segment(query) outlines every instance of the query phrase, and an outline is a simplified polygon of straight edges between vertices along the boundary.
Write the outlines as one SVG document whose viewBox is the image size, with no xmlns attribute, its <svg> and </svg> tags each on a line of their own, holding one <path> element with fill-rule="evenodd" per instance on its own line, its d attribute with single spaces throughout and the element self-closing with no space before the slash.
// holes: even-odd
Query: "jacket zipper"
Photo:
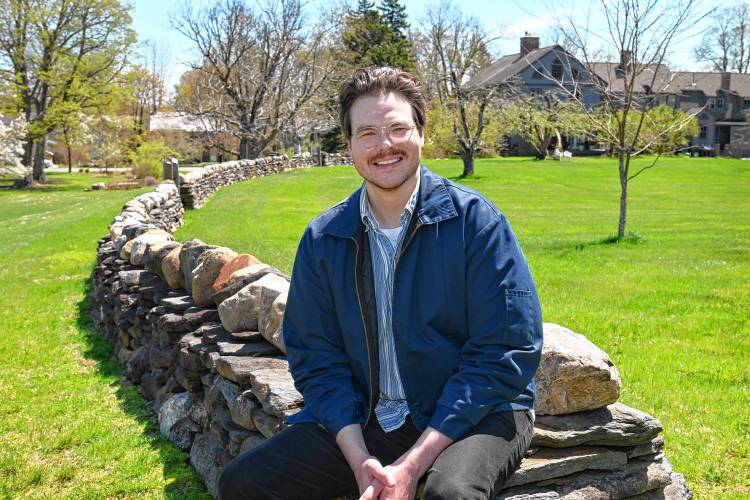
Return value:
<svg viewBox="0 0 750 500">
<path fill-rule="evenodd" d="M 369 388 L 370 392 L 368 404 L 366 420 L 364 426 L 368 424 L 375 405 L 374 397 L 372 369 L 372 360 L 369 342 L 367 335 L 368 328 L 364 313 L 362 300 L 360 292 L 360 278 L 357 266 L 359 260 L 360 250 L 360 245 L 355 237 L 350 238 L 354 243 L 356 248 L 355 261 L 355 287 L 359 309 L 365 335 L 365 342 L 368 360 L 368 368 Z M 411 232 L 403 243 L 395 262 L 394 267 L 395 274 L 401 256 L 412 240 L 417 231 L 423 224 L 419 220 Z"/>
<path fill-rule="evenodd" d="M 401 256 L 405 251 L 408 246 L 412 240 L 418 229 L 424 224 L 420 221 L 415 224 L 414 228 L 402 245 L 398 255 L 397 254 L 396 260 L 394 266 L 394 280 L 395 278 L 395 273 L 397 269 Z"/>
<path fill-rule="evenodd" d="M 374 408 L 374 397 L 372 367 L 372 360 L 368 335 L 368 328 L 363 308 L 362 298 L 360 292 L 361 283 L 360 282 L 359 270 L 357 267 L 360 255 L 360 245 L 355 237 L 351 237 L 351 239 L 354 243 L 356 248 L 355 261 L 355 287 L 358 304 L 364 332 L 365 332 L 365 343 L 368 361 L 368 375 L 369 389 L 370 393 L 368 399 L 368 404 L 366 420 L 364 426 L 366 426 L 369 422 L 371 414 Z"/>
</svg>

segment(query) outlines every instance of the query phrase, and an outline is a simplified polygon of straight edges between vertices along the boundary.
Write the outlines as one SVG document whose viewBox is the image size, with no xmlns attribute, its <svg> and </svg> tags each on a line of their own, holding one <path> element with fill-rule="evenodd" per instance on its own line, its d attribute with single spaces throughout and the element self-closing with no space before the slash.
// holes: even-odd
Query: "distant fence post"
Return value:
<svg viewBox="0 0 750 500">
<path fill-rule="evenodd" d="M 169 159 L 163 161 L 163 180 L 173 180 L 173 181 L 179 190 L 179 163 L 177 159 L 173 157 Z"/>
</svg>

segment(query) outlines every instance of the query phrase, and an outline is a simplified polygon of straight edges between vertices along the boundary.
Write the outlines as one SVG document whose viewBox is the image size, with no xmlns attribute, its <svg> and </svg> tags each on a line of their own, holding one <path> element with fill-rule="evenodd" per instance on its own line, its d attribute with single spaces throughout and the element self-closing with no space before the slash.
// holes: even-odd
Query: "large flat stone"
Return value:
<svg viewBox="0 0 750 500">
<path fill-rule="evenodd" d="M 551 500 L 555 499 L 578 500 L 598 500 L 623 498 L 642 494 L 652 490 L 663 489 L 671 483 L 671 477 L 672 469 L 670 464 L 664 460 L 643 460 L 635 459 L 627 463 L 623 469 L 615 471 L 587 471 L 548 480 L 533 484 L 504 489 L 496 496 L 496 500 Z"/>
<path fill-rule="evenodd" d="M 541 362 L 535 378 L 537 391 L 535 407 L 538 415 L 555 415 L 572 413 L 604 407 L 618 400 L 622 384 L 616 367 L 608 355 L 584 336 L 556 324 L 544 323 L 544 342 Z"/>
<path fill-rule="evenodd" d="M 251 357 L 225 356 L 220 356 L 216 361 L 216 370 L 220 375 L 238 384 L 242 387 L 249 388 L 255 379 L 255 374 L 262 370 L 273 369 L 288 370 L 288 362 L 283 358 Z"/>
<path fill-rule="evenodd" d="M 293 378 L 287 369 L 275 369 L 271 368 L 254 372 L 251 387 L 253 393 L 262 406 L 265 412 L 283 419 L 287 410 L 293 409 L 302 406 L 303 402 L 303 396 L 295 389 Z"/>
<path fill-rule="evenodd" d="M 219 352 L 223 356 L 277 356 L 282 354 L 276 347 L 264 341 L 258 342 L 218 342 Z"/>
<path fill-rule="evenodd" d="M 609 446 L 634 446 L 647 443 L 657 436 L 663 429 L 659 421 L 651 416 L 645 413 L 620 403 L 615 403 L 604 408 L 567 415 L 547 416 L 540 416 L 536 418 L 532 446 L 559 447 L 579 446 L 583 444 Z"/>
<path fill-rule="evenodd" d="M 537 482 L 549 479 L 572 474 L 589 469 L 600 470 L 615 470 L 623 468 L 627 462 L 627 456 L 625 452 L 603 447 L 584 447 L 564 448 L 563 449 L 543 448 L 531 456 L 523 459 L 519 469 L 511 476 L 505 486 L 510 487 Z"/>
</svg>

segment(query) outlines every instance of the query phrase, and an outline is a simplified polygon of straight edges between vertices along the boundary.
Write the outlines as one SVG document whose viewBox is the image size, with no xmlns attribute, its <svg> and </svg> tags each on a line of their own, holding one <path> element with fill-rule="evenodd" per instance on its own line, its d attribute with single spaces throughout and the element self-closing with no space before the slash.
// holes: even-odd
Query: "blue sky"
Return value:
<svg viewBox="0 0 750 500">
<path fill-rule="evenodd" d="M 590 16 L 589 22 L 595 24 L 599 17 L 588 0 L 560 0 L 554 3 L 542 0 L 486 0 L 482 1 L 464 0 L 454 0 L 455 5 L 459 6 L 463 12 L 476 16 L 483 22 L 488 31 L 498 37 L 495 42 L 494 48 L 498 55 L 518 52 L 519 37 L 528 32 L 535 36 L 540 36 L 543 45 L 550 28 L 554 23 L 553 16 L 549 15 L 553 5 L 563 14 L 571 13 L 583 22 Z M 170 74 L 168 78 L 168 87 L 170 91 L 179 80 L 179 75 L 187 69 L 185 63 L 195 58 L 190 49 L 190 42 L 170 27 L 170 15 L 176 11 L 182 0 L 131 0 L 134 7 L 132 12 L 135 29 L 140 40 L 150 39 L 165 44 L 171 54 Z M 693 58 L 693 48 L 698 44 L 707 22 L 692 27 L 686 37 L 675 45 L 667 61 L 673 69 L 701 69 Z M 415 27 L 429 5 L 436 5 L 436 0 L 401 0 L 407 8 L 410 23 Z M 313 11 L 316 4 L 320 5 L 325 0 L 312 0 L 308 6 Z M 202 0 L 195 3 L 205 3 L 211 0 Z"/>
</svg>

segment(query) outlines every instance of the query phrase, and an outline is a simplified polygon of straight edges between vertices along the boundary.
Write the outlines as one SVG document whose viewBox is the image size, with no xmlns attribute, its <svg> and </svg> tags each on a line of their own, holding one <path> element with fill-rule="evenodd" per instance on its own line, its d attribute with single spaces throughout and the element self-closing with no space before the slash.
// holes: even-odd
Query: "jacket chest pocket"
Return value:
<svg viewBox="0 0 750 500">
<path fill-rule="evenodd" d="M 510 289 L 506 289 L 505 294 L 507 317 L 508 341 L 513 344 L 527 345 L 532 343 L 534 325 L 533 314 L 533 301 L 532 292 L 528 290 Z"/>
</svg>

